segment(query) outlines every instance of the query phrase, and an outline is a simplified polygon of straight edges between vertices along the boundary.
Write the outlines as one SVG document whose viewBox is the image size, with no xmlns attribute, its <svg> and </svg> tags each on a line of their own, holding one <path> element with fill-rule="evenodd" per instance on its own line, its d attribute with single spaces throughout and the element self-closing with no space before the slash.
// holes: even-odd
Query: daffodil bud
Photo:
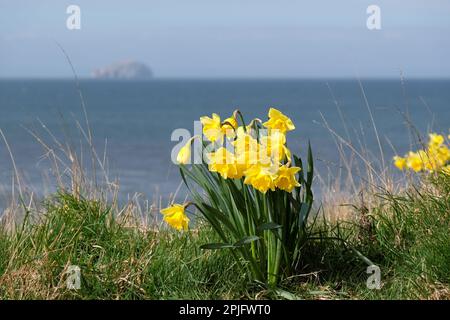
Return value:
<svg viewBox="0 0 450 320">
<path fill-rule="evenodd" d="M 195 136 L 191 138 L 190 138 L 186 144 L 186 145 L 181 148 L 178 154 L 176 159 L 179 164 L 184 164 L 182 165 L 188 164 L 190 163 L 191 157 L 191 144 L 194 139 L 198 137 L 199 136 Z"/>
</svg>

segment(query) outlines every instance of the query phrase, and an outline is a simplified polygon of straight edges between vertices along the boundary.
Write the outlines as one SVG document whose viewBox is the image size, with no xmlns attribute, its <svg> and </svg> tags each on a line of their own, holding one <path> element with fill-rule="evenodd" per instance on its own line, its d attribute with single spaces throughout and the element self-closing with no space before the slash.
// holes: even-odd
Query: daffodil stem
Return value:
<svg viewBox="0 0 450 320">
<path fill-rule="evenodd" d="M 254 227 L 257 219 L 254 219 L 251 212 L 249 207 L 248 192 L 247 187 L 244 182 L 244 179 L 241 179 L 241 185 L 244 195 L 244 199 L 246 207 L 247 221 L 246 220 L 248 232 L 248 234 L 253 235 L 256 231 Z M 256 243 L 255 242 L 251 242 L 251 247 L 252 257 L 257 261 Z"/>
<path fill-rule="evenodd" d="M 275 269 L 276 259 L 276 255 L 274 255 L 276 248 L 276 240 L 275 236 L 271 230 L 264 231 L 265 235 L 265 241 L 267 244 L 267 284 L 271 287 L 276 285 L 276 278 Z M 268 205 L 268 198 L 267 194 L 262 194 L 263 206 L 263 211 L 265 216 L 265 220 L 269 222 L 273 222 L 271 211 L 272 208 Z"/>
<path fill-rule="evenodd" d="M 184 207 L 185 209 L 189 207 L 189 206 L 193 206 L 192 205 L 196 207 L 195 203 L 191 201 L 187 201 L 189 202 L 184 203 Z"/>
<path fill-rule="evenodd" d="M 239 117 L 242 123 L 243 129 L 244 127 L 244 132 L 248 131 L 246 129 L 246 127 L 245 122 L 242 114 L 239 109 L 236 109 L 234 112 L 235 115 L 236 113 Z"/>
<path fill-rule="evenodd" d="M 260 119 L 256 118 L 252 120 L 251 123 L 250 127 L 253 127 L 255 129 L 256 135 L 256 139 L 259 144 L 260 140 L 259 127 L 258 123 L 260 124 L 263 122 Z"/>
<path fill-rule="evenodd" d="M 278 281 L 279 274 L 279 270 L 282 256 L 282 243 L 279 239 L 275 237 L 276 255 L 275 260 L 275 264 L 273 272 L 274 276 L 274 284 L 276 285 Z"/>
<path fill-rule="evenodd" d="M 234 127 L 233 124 L 232 124 L 228 121 L 226 121 L 222 123 L 221 126 L 221 127 L 225 125 L 230 125 L 228 126 L 232 127 L 233 131 L 237 132 L 236 131 L 237 128 Z"/>
</svg>

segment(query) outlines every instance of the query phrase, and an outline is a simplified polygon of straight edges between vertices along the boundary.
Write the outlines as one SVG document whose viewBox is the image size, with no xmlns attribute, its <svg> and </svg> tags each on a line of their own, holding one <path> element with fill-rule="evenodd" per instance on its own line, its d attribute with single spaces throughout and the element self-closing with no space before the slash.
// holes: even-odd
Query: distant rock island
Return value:
<svg viewBox="0 0 450 320">
<path fill-rule="evenodd" d="M 124 61 L 122 62 L 117 62 L 105 67 L 94 70 L 92 74 L 93 78 L 98 79 L 126 80 L 147 80 L 153 78 L 153 73 L 151 69 L 146 65 L 142 63 L 134 61 Z"/>
</svg>

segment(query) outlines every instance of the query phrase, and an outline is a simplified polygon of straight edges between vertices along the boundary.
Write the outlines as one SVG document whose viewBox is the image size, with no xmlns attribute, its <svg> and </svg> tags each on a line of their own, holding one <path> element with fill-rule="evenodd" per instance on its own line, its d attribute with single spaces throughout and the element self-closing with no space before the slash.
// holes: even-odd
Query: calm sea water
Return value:
<svg viewBox="0 0 450 320">
<path fill-rule="evenodd" d="M 312 143 L 319 168 L 327 167 L 332 171 L 338 169 L 337 154 L 332 135 L 324 128 L 322 115 L 339 134 L 346 134 L 336 104 L 340 106 L 351 133 L 364 138 L 364 143 L 375 152 L 377 146 L 369 115 L 360 85 L 357 80 L 159 80 L 144 82 L 106 82 L 85 80 L 80 83 L 96 145 L 101 154 L 107 139 L 107 152 L 112 176 L 120 178 L 122 197 L 139 192 L 151 198 L 161 195 L 165 197 L 176 188 L 181 181 L 176 168 L 170 161 L 170 151 L 176 143 L 170 140 L 172 131 L 177 128 L 193 129 L 193 121 L 203 115 L 215 112 L 227 117 L 234 109 L 239 108 L 249 121 L 254 117 L 265 118 L 269 106 L 275 106 L 291 117 L 298 129 L 289 136 L 290 145 L 294 151 L 304 152 L 308 139 Z M 43 122 L 58 138 L 78 146 L 81 140 L 74 124 L 74 119 L 83 119 L 78 93 L 74 81 L 64 80 L 0 80 L 0 126 L 7 138 L 13 152 L 17 166 L 28 182 L 42 193 L 52 190 L 51 174 L 48 161 L 42 160 L 45 151 L 25 129 L 36 130 L 40 135 L 49 139 L 39 121 Z M 362 85 L 379 131 L 386 154 L 390 157 L 393 153 L 386 139 L 387 137 L 399 152 L 407 151 L 410 141 L 401 112 L 408 111 L 414 124 L 424 133 L 431 126 L 436 130 L 447 132 L 450 125 L 450 80 L 413 80 L 403 83 L 399 80 L 362 80 Z M 6 186 L 2 190 L 2 197 L 6 196 L 11 185 L 12 165 L 3 141 L 0 145 L 0 184 Z"/>
</svg>

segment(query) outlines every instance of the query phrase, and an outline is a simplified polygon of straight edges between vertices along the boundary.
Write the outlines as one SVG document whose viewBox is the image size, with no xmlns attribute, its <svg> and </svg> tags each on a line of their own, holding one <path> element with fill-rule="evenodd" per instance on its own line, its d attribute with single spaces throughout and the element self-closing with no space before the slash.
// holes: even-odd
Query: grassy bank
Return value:
<svg viewBox="0 0 450 320">
<path fill-rule="evenodd" d="M 114 218 L 109 208 L 100 202 L 78 199 L 72 195 L 61 193 L 47 202 L 41 221 L 36 224 L 27 224 L 20 226 L 11 234 L 0 232 L 0 298 L 25 298 L 64 299 L 68 298 L 97 299 L 157 299 L 190 298 L 194 299 L 227 297 L 239 291 L 237 272 L 232 272 L 235 266 L 230 264 L 226 254 L 211 254 L 211 252 L 200 252 L 198 244 L 211 236 L 209 232 L 194 232 L 183 235 L 162 231 L 146 230 L 126 218 Z M 67 290 L 64 274 L 69 265 L 77 265 L 81 268 L 82 281 L 80 290 Z"/>
<path fill-rule="evenodd" d="M 201 244 L 218 241 L 206 225 L 182 234 L 163 229 L 150 229 L 132 217 L 125 215 L 117 217 L 103 201 L 87 200 L 79 196 L 62 192 L 47 199 L 40 212 L 27 212 L 24 222 L 13 227 L 3 221 L 0 231 L 0 299 L 68 299 L 240 299 L 281 298 L 247 280 L 230 257 L 229 250 L 206 251 L 198 249 Z M 380 193 L 376 195 L 380 204 L 368 210 L 363 204 L 354 207 L 357 219 L 328 223 L 319 217 L 312 230 L 317 236 L 305 245 L 296 276 L 281 284 L 282 288 L 300 298 L 309 299 L 412 299 L 445 299 L 450 297 L 450 177 L 444 176 L 422 179 L 421 183 L 399 194 Z M 366 263 L 357 255 L 356 250 L 380 267 L 382 286 L 379 291 L 366 288 Z M 66 289 L 65 272 L 71 264 L 81 268 L 81 288 L 77 290 Z"/>
</svg>

